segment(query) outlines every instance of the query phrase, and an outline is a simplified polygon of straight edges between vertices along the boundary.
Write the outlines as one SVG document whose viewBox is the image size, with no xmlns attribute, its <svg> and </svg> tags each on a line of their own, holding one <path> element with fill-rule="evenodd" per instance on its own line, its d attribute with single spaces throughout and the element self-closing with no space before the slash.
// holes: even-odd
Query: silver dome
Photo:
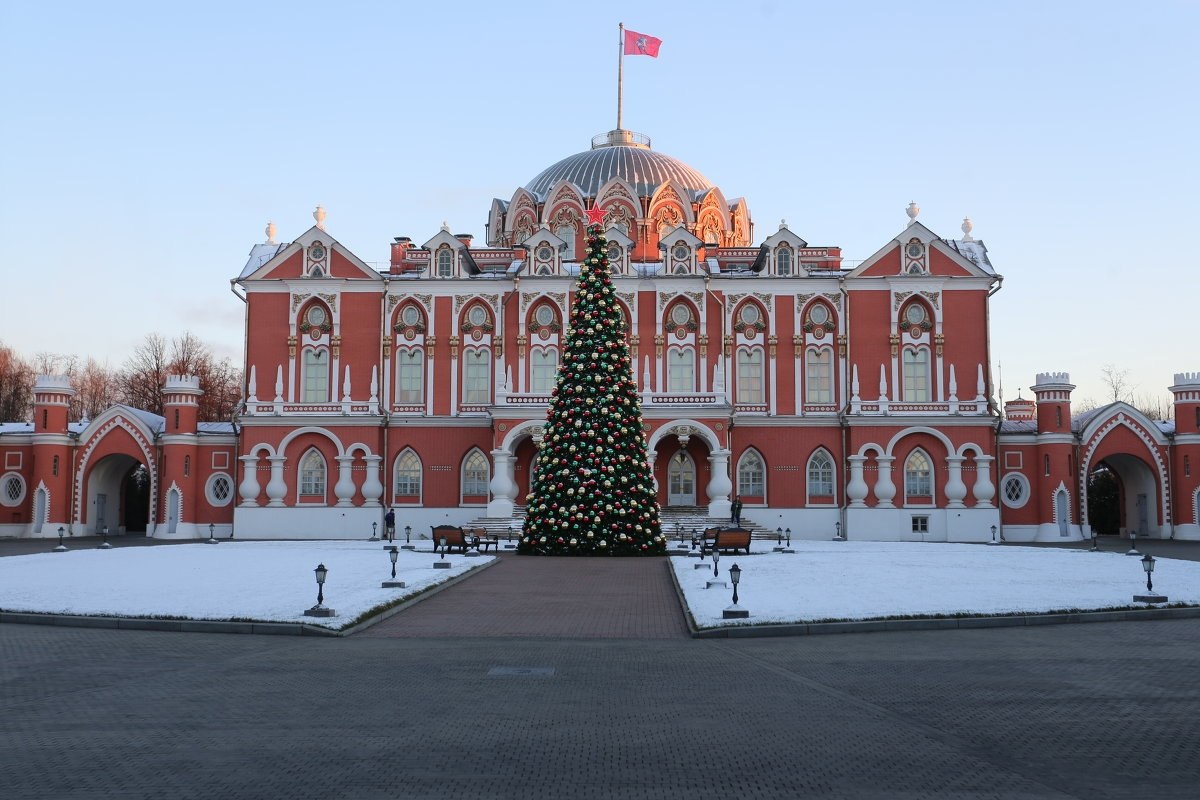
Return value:
<svg viewBox="0 0 1200 800">
<path fill-rule="evenodd" d="M 650 140 L 643 135 L 623 130 L 616 130 L 594 137 L 591 149 L 565 158 L 544 170 L 524 187 L 540 199 L 544 199 L 552 187 L 561 180 L 569 181 L 582 189 L 586 196 L 595 197 L 600 188 L 613 177 L 619 177 L 632 184 L 638 196 L 650 196 L 668 181 L 674 180 L 693 193 L 693 197 L 713 187 L 712 183 L 699 172 L 678 160 L 650 149 Z"/>
</svg>

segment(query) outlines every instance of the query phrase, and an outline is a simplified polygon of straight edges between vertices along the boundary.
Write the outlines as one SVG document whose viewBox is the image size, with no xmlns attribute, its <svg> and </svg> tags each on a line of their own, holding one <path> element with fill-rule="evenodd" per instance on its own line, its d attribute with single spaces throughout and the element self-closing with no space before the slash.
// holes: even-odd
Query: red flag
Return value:
<svg viewBox="0 0 1200 800">
<path fill-rule="evenodd" d="M 625 30 L 624 55 L 646 55 L 657 59 L 662 40 L 658 38 L 630 30 Z"/>
</svg>

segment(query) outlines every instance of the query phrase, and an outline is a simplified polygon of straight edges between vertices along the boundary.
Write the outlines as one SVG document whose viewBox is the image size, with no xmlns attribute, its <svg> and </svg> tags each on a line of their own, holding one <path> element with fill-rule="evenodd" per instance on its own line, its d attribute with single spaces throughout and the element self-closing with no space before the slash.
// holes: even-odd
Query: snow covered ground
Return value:
<svg viewBox="0 0 1200 800">
<path fill-rule="evenodd" d="M 382 542 L 222 542 L 216 546 L 202 543 L 152 547 L 77 550 L 0 558 L 0 610 L 126 617 L 164 616 L 203 620 L 245 620 L 303 623 L 340 629 L 371 608 L 415 594 L 493 560 L 493 556 L 466 558 L 458 554 L 446 555 L 450 569 L 433 569 L 434 555 L 400 550 L 396 579 L 406 582 L 406 589 L 382 589 L 380 583 L 391 578 L 391 563 Z M 321 562 L 329 569 L 324 589 L 325 605 L 337 611 L 335 618 L 303 617 L 303 611 L 315 605 L 318 590 L 313 569 Z"/>
<path fill-rule="evenodd" d="M 1027 613 L 1069 609 L 1090 610 L 1134 605 L 1132 595 L 1145 593 L 1146 577 L 1139 558 L 1112 553 L 1032 547 L 931 543 L 830 542 L 794 542 L 795 555 L 769 553 L 720 557 L 720 579 L 729 584 L 728 568 L 736 562 L 742 570 L 738 604 L 751 612 L 748 620 L 722 620 L 722 610 L 731 605 L 732 587 L 705 589 L 706 581 L 713 579 L 711 558 L 705 560 L 707 571 L 693 568 L 699 559 L 674 557 L 671 562 L 697 625 L 702 628 L 724 625 L 809 622 L 823 620 L 860 620 L 905 615 L 932 615 Z M 1156 558 L 1153 588 L 1171 601 L 1200 604 L 1200 563 L 1175 559 Z M 755 550 L 769 549 L 765 543 L 755 541 Z"/>
</svg>

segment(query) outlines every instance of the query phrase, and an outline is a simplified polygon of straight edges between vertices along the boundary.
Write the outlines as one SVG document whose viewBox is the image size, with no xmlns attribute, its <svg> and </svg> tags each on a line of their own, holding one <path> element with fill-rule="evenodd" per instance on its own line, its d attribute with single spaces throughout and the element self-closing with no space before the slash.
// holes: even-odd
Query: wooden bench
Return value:
<svg viewBox="0 0 1200 800">
<path fill-rule="evenodd" d="M 715 544 L 717 533 L 720 529 L 716 527 L 704 529 L 693 542 L 693 546 L 699 545 L 700 549 L 702 555 L 707 555 L 712 552 L 712 548 Z"/>
<path fill-rule="evenodd" d="M 482 528 L 475 528 L 473 529 L 465 529 L 465 534 L 469 545 L 478 549 L 486 554 L 492 546 L 499 550 L 499 540 L 497 535 L 489 535 L 486 529 Z"/>
<path fill-rule="evenodd" d="M 711 546 L 724 554 L 731 551 L 735 553 L 739 550 L 744 550 L 746 554 L 750 554 L 751 530 L 739 528 L 722 528 L 716 530 L 714 544 Z"/>
<path fill-rule="evenodd" d="M 441 547 L 441 539 L 445 539 L 446 552 L 452 552 L 456 547 L 461 553 L 465 554 L 470 543 L 464 530 L 459 526 L 440 525 L 432 527 L 432 537 L 435 552 Z"/>
</svg>

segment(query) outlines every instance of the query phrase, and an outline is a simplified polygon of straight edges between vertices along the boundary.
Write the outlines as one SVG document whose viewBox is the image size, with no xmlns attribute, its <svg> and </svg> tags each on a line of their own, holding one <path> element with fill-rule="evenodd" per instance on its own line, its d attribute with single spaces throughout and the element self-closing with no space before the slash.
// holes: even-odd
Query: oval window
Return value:
<svg viewBox="0 0 1200 800">
<path fill-rule="evenodd" d="M 471 324 L 477 326 L 483 325 L 487 320 L 487 316 L 486 312 L 482 306 L 476 305 L 471 308 L 468 315 L 468 319 Z"/>
<path fill-rule="evenodd" d="M 829 320 L 829 313 L 827 308 L 822 304 L 817 303 L 809 312 L 809 318 L 811 322 L 817 325 L 822 325 Z"/>
<path fill-rule="evenodd" d="M 621 254 L 620 245 L 614 242 L 609 244 L 606 253 L 607 259 L 611 262 L 615 262 L 620 260 Z"/>
<path fill-rule="evenodd" d="M 537 308 L 535 315 L 535 319 L 538 324 L 542 326 L 548 326 L 553 323 L 555 316 L 553 311 L 550 306 L 543 304 Z"/>
<path fill-rule="evenodd" d="M 755 325 L 759 320 L 761 315 L 757 306 L 752 303 L 747 303 L 741 310 L 740 315 L 742 323 L 748 325 Z"/>
<path fill-rule="evenodd" d="M 684 261 L 688 259 L 690 252 L 686 246 L 682 245 L 676 245 L 673 250 L 673 255 L 676 260 Z"/>
<path fill-rule="evenodd" d="M 919 243 L 913 242 L 908 245 L 907 249 L 907 253 L 910 258 L 917 259 L 923 256 L 924 250 L 923 246 Z"/>
<path fill-rule="evenodd" d="M 671 320 L 677 325 L 686 325 L 691 319 L 691 313 L 687 306 L 682 304 L 678 304 L 672 309 L 671 316 Z"/>
<path fill-rule="evenodd" d="M 907 308 L 905 316 L 906 320 L 913 325 L 920 325 L 926 320 L 925 308 L 920 303 L 913 303 Z"/>
<path fill-rule="evenodd" d="M 327 316 L 326 312 L 323 306 L 318 305 L 314 305 L 307 310 L 306 319 L 310 326 L 318 327 L 322 325 L 326 322 Z"/>
<path fill-rule="evenodd" d="M 554 254 L 552 248 L 547 245 L 543 245 L 537 249 L 536 255 L 538 260 L 545 262 L 552 260 Z"/>
<path fill-rule="evenodd" d="M 405 325 L 414 326 L 420 321 L 420 314 L 415 306 L 409 305 L 404 308 L 402 312 L 402 321 Z"/>
</svg>

